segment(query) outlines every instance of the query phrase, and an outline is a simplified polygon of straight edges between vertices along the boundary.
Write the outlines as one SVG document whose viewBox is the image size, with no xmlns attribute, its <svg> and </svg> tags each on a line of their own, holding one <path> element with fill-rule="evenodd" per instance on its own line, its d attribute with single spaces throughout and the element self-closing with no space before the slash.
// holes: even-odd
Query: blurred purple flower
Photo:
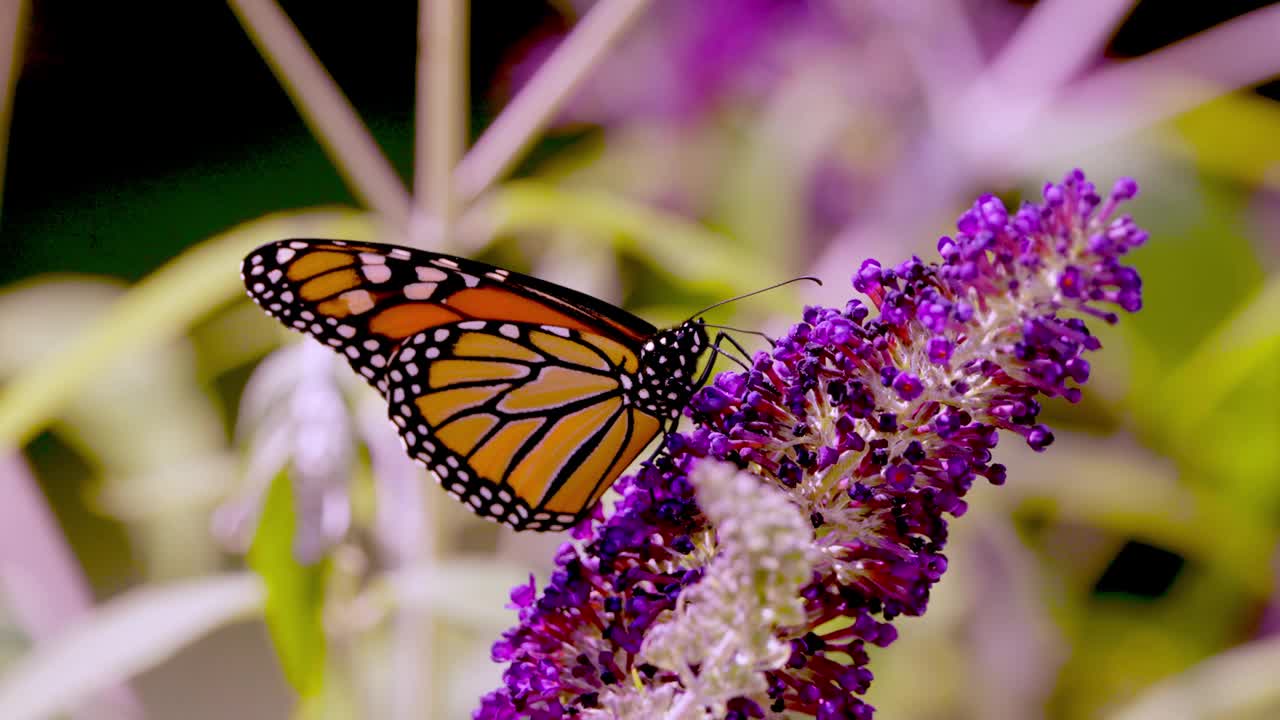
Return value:
<svg viewBox="0 0 1280 720">
<path fill-rule="evenodd" d="M 644 22 L 609 56 L 567 110 L 563 120 L 612 124 L 651 120 L 685 122 L 693 120 L 735 98 L 760 95 L 773 88 L 787 69 L 787 47 L 800 37 L 812 43 L 822 37 L 847 41 L 838 29 L 840 19 L 827 0 L 658 0 L 645 14 Z M 563 39 L 558 35 L 526 46 L 510 71 L 510 84 L 515 90 L 524 85 Z"/>
<path fill-rule="evenodd" d="M 1280 33 L 1280 5 L 1260 8 L 1136 58 L 1120 58 L 1109 44 L 1133 9 L 1130 1 L 1015 3 L 981 0 L 924 3 L 794 0 L 790 2 L 653 0 L 578 89 L 561 119 L 602 125 L 607 135 L 602 152 L 579 164 L 563 181 L 586 183 L 703 220 L 761 248 L 780 236 L 804 247 L 812 275 L 894 249 L 905 238 L 917 237 L 979 187 L 1015 187 L 1027 173 L 1083 152 L 1126 153 L 1123 163 L 1134 164 L 1165 152 L 1159 144 L 1133 142 L 1134 135 L 1230 91 L 1264 84 L 1280 68 L 1280 44 L 1262 41 Z M 555 39 L 511 60 L 511 85 L 517 87 L 541 64 Z M 725 196 L 741 198 L 760 192 L 759 212 L 743 223 Z M 601 2 L 571 0 L 569 14 L 585 14 Z"/>
<path fill-rule="evenodd" d="M 854 274 L 853 283 L 880 311 L 875 318 L 859 299 L 841 309 L 810 307 L 771 352 L 756 355 L 751 371 L 723 373 L 691 402 L 694 430 L 667 438 L 668 453 L 618 484 L 623 498 L 609 519 L 579 529 L 594 532 L 584 548 L 566 543 L 556 556 L 557 569 L 539 598 L 524 584 L 511 594 L 521 621 L 493 646 L 494 661 L 510 663 L 501 688 L 485 697 L 474 718 L 649 717 L 708 707 L 712 716 L 738 719 L 785 711 L 822 718 L 870 718 L 874 709 L 860 699 L 872 680 L 865 647 L 890 645 L 896 637 L 895 617 L 924 613 L 932 586 L 946 570 L 947 519 L 966 512 L 964 496 L 978 477 L 1003 485 L 1006 469 L 991 459 L 1001 429 L 1017 433 L 1036 451 L 1053 442 L 1051 430 L 1037 422 L 1040 396 L 1078 400 L 1089 369 L 1081 354 L 1100 347 L 1080 316 L 1115 322 L 1114 306 L 1130 312 L 1141 307 L 1140 278 L 1119 259 L 1147 238 L 1127 217 L 1112 218 L 1116 204 L 1134 195 L 1136 185 L 1123 179 L 1105 202 L 1078 170 L 1059 184 L 1046 184 L 1042 201 L 1009 213 L 995 197 L 983 196 L 957 222 L 958 233 L 938 241 L 942 262 L 928 265 L 916 257 L 891 268 L 869 260 Z M 783 554 L 798 535 L 781 512 L 753 514 L 741 488 L 736 511 L 725 499 L 722 482 L 706 469 L 712 458 L 746 468 L 760 478 L 759 503 L 783 496 L 812 527 L 809 574 L 786 600 L 777 595 L 801 556 L 774 562 L 752 549 L 752 534 L 741 532 L 744 518 L 776 541 Z M 727 577 L 773 577 L 751 585 L 725 581 L 725 557 L 758 564 Z M 707 627 L 721 627 L 726 648 L 675 639 L 705 637 Z M 741 603 L 750 609 L 736 628 L 721 621 Z M 791 618 L 795 601 L 801 604 L 800 621 Z"/>
</svg>

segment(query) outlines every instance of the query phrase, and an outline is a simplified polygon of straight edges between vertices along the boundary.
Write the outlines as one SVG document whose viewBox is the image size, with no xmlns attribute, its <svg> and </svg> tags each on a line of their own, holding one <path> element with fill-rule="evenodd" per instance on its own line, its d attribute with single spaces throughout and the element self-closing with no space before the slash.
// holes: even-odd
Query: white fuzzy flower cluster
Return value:
<svg viewBox="0 0 1280 720">
<path fill-rule="evenodd" d="M 703 578 L 681 595 L 676 610 L 649 630 L 640 655 L 644 661 L 680 676 L 680 691 L 657 693 L 633 683 L 621 683 L 613 692 L 600 698 L 601 707 L 586 714 L 590 718 L 648 719 L 658 717 L 676 720 L 724 717 L 728 702 L 738 696 L 764 694 L 765 671 L 783 667 L 792 652 L 779 629 L 803 624 L 806 619 L 800 588 L 810 580 L 814 564 L 812 528 L 798 509 L 780 490 L 727 463 L 704 459 L 690 476 L 700 504 L 716 531 L 705 536 L 697 554 L 710 558 Z"/>
</svg>

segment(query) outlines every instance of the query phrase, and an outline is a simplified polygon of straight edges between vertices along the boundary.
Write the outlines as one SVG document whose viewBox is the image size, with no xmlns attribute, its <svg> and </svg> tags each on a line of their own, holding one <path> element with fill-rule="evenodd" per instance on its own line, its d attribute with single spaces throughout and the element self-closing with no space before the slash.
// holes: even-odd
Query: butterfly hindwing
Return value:
<svg viewBox="0 0 1280 720">
<path fill-rule="evenodd" d="M 662 428 L 659 420 L 631 404 L 625 391 L 639 358 L 609 338 L 560 327 L 503 322 L 470 321 L 437 327 L 409 338 L 390 366 L 387 376 L 390 414 L 411 457 L 433 470 L 443 487 L 477 513 L 520 529 L 555 530 L 570 526 L 582 516 Z"/>
</svg>

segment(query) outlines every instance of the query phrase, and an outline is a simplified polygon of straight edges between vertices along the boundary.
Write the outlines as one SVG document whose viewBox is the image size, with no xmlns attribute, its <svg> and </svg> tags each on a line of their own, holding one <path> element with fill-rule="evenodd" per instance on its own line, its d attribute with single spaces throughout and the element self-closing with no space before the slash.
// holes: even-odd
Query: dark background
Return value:
<svg viewBox="0 0 1280 720">
<path fill-rule="evenodd" d="M 268 212 L 303 206 L 354 202 L 225 2 L 66 3 L 36 0 L 31 6 L 30 31 L 17 89 L 0 228 L 0 285 L 42 272 L 92 272 L 134 281 L 197 240 Z M 369 125 L 393 163 L 406 179 L 410 170 L 417 3 L 370 3 L 359 8 L 333 3 L 286 1 L 281 4 Z M 535 0 L 473 0 L 471 30 L 472 134 L 478 133 L 508 96 L 504 67 L 533 38 L 563 30 L 567 20 L 549 3 Z M 1141 1 L 1109 45 L 1108 56 L 1136 56 L 1269 3 L 1256 0 L 1208 3 L 1176 3 Z M 1259 90 L 1280 98 L 1280 83 Z M 145 206 L 162 210 L 155 213 L 138 213 Z"/>
</svg>

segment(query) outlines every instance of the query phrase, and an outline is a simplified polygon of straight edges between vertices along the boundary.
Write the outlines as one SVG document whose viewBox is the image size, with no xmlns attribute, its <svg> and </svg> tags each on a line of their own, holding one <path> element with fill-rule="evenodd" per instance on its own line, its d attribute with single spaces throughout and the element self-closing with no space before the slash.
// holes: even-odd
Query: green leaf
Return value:
<svg viewBox="0 0 1280 720">
<path fill-rule="evenodd" d="M 1276 682 L 1276 668 L 1280 666 L 1280 637 L 1271 636 L 1222 652 L 1180 673 L 1154 685 L 1130 704 L 1111 715 L 1116 720 L 1163 720 L 1167 718 L 1219 718 L 1274 717 L 1274 710 L 1280 706 L 1280 683 Z"/>
<path fill-rule="evenodd" d="M 1176 153 L 1192 155 L 1197 166 L 1226 176 L 1251 187 L 1267 182 L 1280 160 L 1280 111 L 1275 102 L 1247 90 L 1236 93 L 1226 94 L 1180 115 L 1171 122 L 1177 134 L 1177 141 L 1166 141 L 1167 148 Z"/>
<path fill-rule="evenodd" d="M 1245 304 L 1205 337 L 1181 365 L 1166 375 L 1155 397 L 1166 401 L 1152 412 L 1153 418 L 1163 418 L 1174 446 L 1193 445 L 1199 428 L 1218 408 L 1233 390 L 1245 383 L 1257 372 L 1273 365 L 1280 348 L 1280 280 L 1277 275 Z"/>
<path fill-rule="evenodd" d="M 326 644 L 322 615 L 328 560 L 305 566 L 299 562 L 294 551 L 297 522 L 292 485 L 287 471 L 276 476 L 267 495 L 255 536 L 248 555 L 249 565 L 262 577 L 266 590 L 266 621 L 286 678 L 303 698 L 317 696 L 324 691 Z"/>
<path fill-rule="evenodd" d="M 282 237 L 332 235 L 356 240 L 374 237 L 374 227 L 365 213 L 332 209 L 288 212 L 255 220 L 207 240 L 190 249 L 131 288 L 107 310 L 101 321 L 82 333 L 55 356 L 33 366 L 0 389 L 0 444 L 20 447 L 46 426 L 66 403 L 106 365 L 127 354 L 146 351 L 158 343 L 185 332 L 188 327 L 224 303 L 243 295 L 237 268 L 244 255 L 254 247 Z"/>
<path fill-rule="evenodd" d="M 574 229 L 608 241 L 617 248 L 655 266 L 691 286 L 722 295 L 757 289 L 777 280 L 771 264 L 754 257 L 750 249 L 741 247 L 730 239 L 688 220 L 606 192 L 564 189 L 533 180 L 522 180 L 505 184 L 496 190 L 478 214 L 492 224 L 491 231 L 496 234 L 518 230 Z"/>
<path fill-rule="evenodd" d="M 1121 437 L 1108 440 L 1061 431 L 1050 454 L 1037 454 L 1017 442 L 1001 448 L 1001 458 L 1016 481 L 1001 490 L 1001 501 L 1018 507 L 1024 515 L 1052 514 L 1059 523 L 1103 529 L 1119 538 L 1133 538 L 1174 551 L 1213 569 L 1261 599 L 1272 591 L 1269 555 L 1254 550 L 1276 544 L 1271 522 L 1252 513 L 1242 513 L 1240 507 L 1216 489 L 1183 482 L 1177 466 Z M 974 495 L 975 507 L 981 496 Z"/>
<path fill-rule="evenodd" d="M 1251 236 L 1255 233 L 1246 221 L 1249 207 L 1236 187 L 1209 177 L 1199 177 L 1193 187 L 1150 188 L 1152 195 L 1138 200 L 1130 211 L 1151 234 L 1152 240 L 1131 257 L 1143 280 L 1143 310 L 1124 319 L 1124 324 L 1150 345 L 1152 366 L 1134 368 L 1139 380 L 1153 380 L 1185 360 L 1221 322 L 1223 318 L 1248 302 L 1267 280 Z"/>
</svg>

